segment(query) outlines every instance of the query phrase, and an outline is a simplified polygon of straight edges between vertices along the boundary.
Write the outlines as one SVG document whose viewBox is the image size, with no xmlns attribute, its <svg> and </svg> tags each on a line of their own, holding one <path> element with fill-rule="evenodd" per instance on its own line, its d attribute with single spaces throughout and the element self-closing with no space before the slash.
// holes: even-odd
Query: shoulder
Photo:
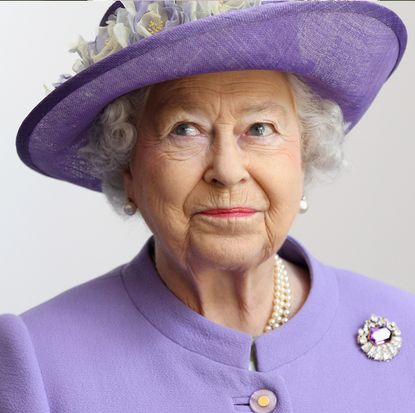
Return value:
<svg viewBox="0 0 415 413">
<path fill-rule="evenodd" d="M 68 348 L 79 348 L 81 343 L 86 342 L 91 334 L 105 334 L 105 328 L 119 321 L 113 313 L 124 314 L 122 310 L 130 305 L 121 275 L 124 264 L 117 267 L 108 272 L 62 292 L 46 301 L 19 314 L 0 314 L 0 412 L 16 412 L 47 413 L 49 409 L 46 395 L 51 376 L 48 366 L 58 366 L 63 363 L 63 355 L 68 352 Z"/>
<path fill-rule="evenodd" d="M 21 317 L 13 314 L 2 314 L 0 317 L 0 412 L 22 412 L 45 413 L 49 410 L 42 377 L 30 336 L 29 332 Z"/>
<path fill-rule="evenodd" d="M 395 322 L 401 331 L 407 344 L 410 348 L 410 354 L 415 355 L 415 330 L 413 327 L 415 324 L 415 294 L 384 281 L 379 280 L 358 272 L 332 266 L 326 265 L 326 267 L 332 275 L 336 277 L 339 295 L 338 308 L 336 316 L 337 325 L 343 325 L 347 324 L 356 331 L 363 325 L 364 321 L 370 318 L 373 314 L 385 318 L 391 322 Z"/>
<path fill-rule="evenodd" d="M 17 315 L 7 314 L 2 315 L 0 327 L 4 341 L 6 335 L 10 347 L 15 347 L 16 353 L 24 350 L 18 346 L 20 335 L 25 337 L 24 343 L 27 347 L 30 343 L 29 338 L 39 356 L 40 349 L 53 346 L 60 347 L 67 339 L 78 340 L 89 332 L 93 326 L 98 326 L 100 321 L 110 318 L 109 312 L 129 304 L 121 275 L 124 264 L 92 279 L 68 289 L 53 297 Z"/>
<path fill-rule="evenodd" d="M 99 313 L 100 309 L 117 300 L 124 296 L 125 292 L 123 285 L 121 274 L 124 264 L 117 267 L 105 273 L 64 291 L 57 295 L 21 313 L 20 316 L 31 330 L 42 329 L 49 325 L 50 326 L 63 323 L 67 325 L 73 322 L 78 322 Z"/>
<path fill-rule="evenodd" d="M 377 307 L 399 310 L 404 308 L 406 309 L 411 308 L 415 309 L 415 294 L 394 285 L 390 282 L 382 281 L 361 273 L 346 269 L 327 265 L 328 268 L 335 272 L 339 288 L 340 296 L 342 300 L 353 298 L 352 302 L 358 307 L 361 304 L 365 306 L 370 305 Z"/>
</svg>

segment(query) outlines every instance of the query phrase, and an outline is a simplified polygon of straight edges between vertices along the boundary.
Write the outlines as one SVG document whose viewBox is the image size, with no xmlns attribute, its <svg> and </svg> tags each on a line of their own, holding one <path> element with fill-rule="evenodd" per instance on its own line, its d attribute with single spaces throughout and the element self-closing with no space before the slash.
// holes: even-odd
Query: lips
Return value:
<svg viewBox="0 0 415 413">
<path fill-rule="evenodd" d="M 236 207 L 236 208 L 216 209 L 211 209 L 199 212 L 203 214 L 214 215 L 219 215 L 224 214 L 222 215 L 235 214 L 239 214 L 237 213 L 243 214 L 247 214 L 256 212 L 256 209 L 248 208 Z"/>
</svg>

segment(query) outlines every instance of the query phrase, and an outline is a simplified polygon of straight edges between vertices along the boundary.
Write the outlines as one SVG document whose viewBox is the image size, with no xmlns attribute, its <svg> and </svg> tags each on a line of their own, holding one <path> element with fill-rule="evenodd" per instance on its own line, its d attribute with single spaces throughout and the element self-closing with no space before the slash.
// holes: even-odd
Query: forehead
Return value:
<svg viewBox="0 0 415 413">
<path fill-rule="evenodd" d="M 190 109 L 217 103 L 223 100 L 235 110 L 239 112 L 257 112 L 282 109 L 291 105 L 292 101 L 292 94 L 285 73 L 267 70 L 248 71 L 215 72 L 177 79 L 158 84 L 153 88 L 150 99 L 158 110 L 165 109 Z"/>
</svg>

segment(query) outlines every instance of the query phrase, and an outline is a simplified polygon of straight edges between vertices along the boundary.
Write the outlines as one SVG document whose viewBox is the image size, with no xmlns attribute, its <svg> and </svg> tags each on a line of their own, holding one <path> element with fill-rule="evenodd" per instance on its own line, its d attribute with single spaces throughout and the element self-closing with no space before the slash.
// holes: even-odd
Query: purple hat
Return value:
<svg viewBox="0 0 415 413">
<path fill-rule="evenodd" d="M 133 90 L 152 84 L 202 73 L 241 70 L 275 70 L 294 73 L 322 97 L 333 100 L 342 108 L 345 122 L 351 122 L 347 132 L 353 128 L 371 104 L 382 86 L 399 64 L 406 46 L 407 34 L 403 22 L 393 11 L 373 1 L 283 1 L 279 0 L 199 1 L 142 1 L 124 0 L 113 3 L 103 17 L 94 42 L 80 44 L 77 51 L 83 59 L 73 66 L 76 75 L 61 75 L 61 81 L 26 117 L 19 128 L 16 141 L 17 152 L 22 161 L 32 169 L 47 176 L 66 181 L 97 191 L 101 191 L 101 180 L 94 175 L 91 164 L 76 153 L 79 148 L 87 144 L 87 132 L 97 115 L 114 99 Z M 112 50 L 107 48 L 112 41 Z"/>
</svg>

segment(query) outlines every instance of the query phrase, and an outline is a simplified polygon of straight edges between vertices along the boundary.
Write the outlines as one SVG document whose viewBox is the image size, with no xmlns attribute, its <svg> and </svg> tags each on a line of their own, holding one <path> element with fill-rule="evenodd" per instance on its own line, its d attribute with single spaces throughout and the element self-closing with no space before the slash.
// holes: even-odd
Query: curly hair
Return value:
<svg viewBox="0 0 415 413">
<path fill-rule="evenodd" d="M 78 150 L 79 155 L 89 161 L 93 168 L 93 173 L 102 180 L 102 190 L 110 204 L 119 216 L 125 219 L 129 218 L 122 209 L 128 198 L 125 192 L 123 180 L 123 171 L 128 168 L 137 139 L 137 130 L 135 126 L 139 123 L 153 85 L 149 85 L 132 91 L 119 97 L 107 105 L 97 116 L 88 132 L 88 143 Z M 332 181 L 347 163 L 344 157 L 343 142 L 349 126 L 344 121 L 342 111 L 336 102 L 322 98 L 297 76 L 291 73 L 286 73 L 297 107 L 297 115 L 300 123 L 302 162 L 304 170 L 304 192 L 306 193 L 313 182 L 318 178 L 328 178 Z"/>
</svg>

